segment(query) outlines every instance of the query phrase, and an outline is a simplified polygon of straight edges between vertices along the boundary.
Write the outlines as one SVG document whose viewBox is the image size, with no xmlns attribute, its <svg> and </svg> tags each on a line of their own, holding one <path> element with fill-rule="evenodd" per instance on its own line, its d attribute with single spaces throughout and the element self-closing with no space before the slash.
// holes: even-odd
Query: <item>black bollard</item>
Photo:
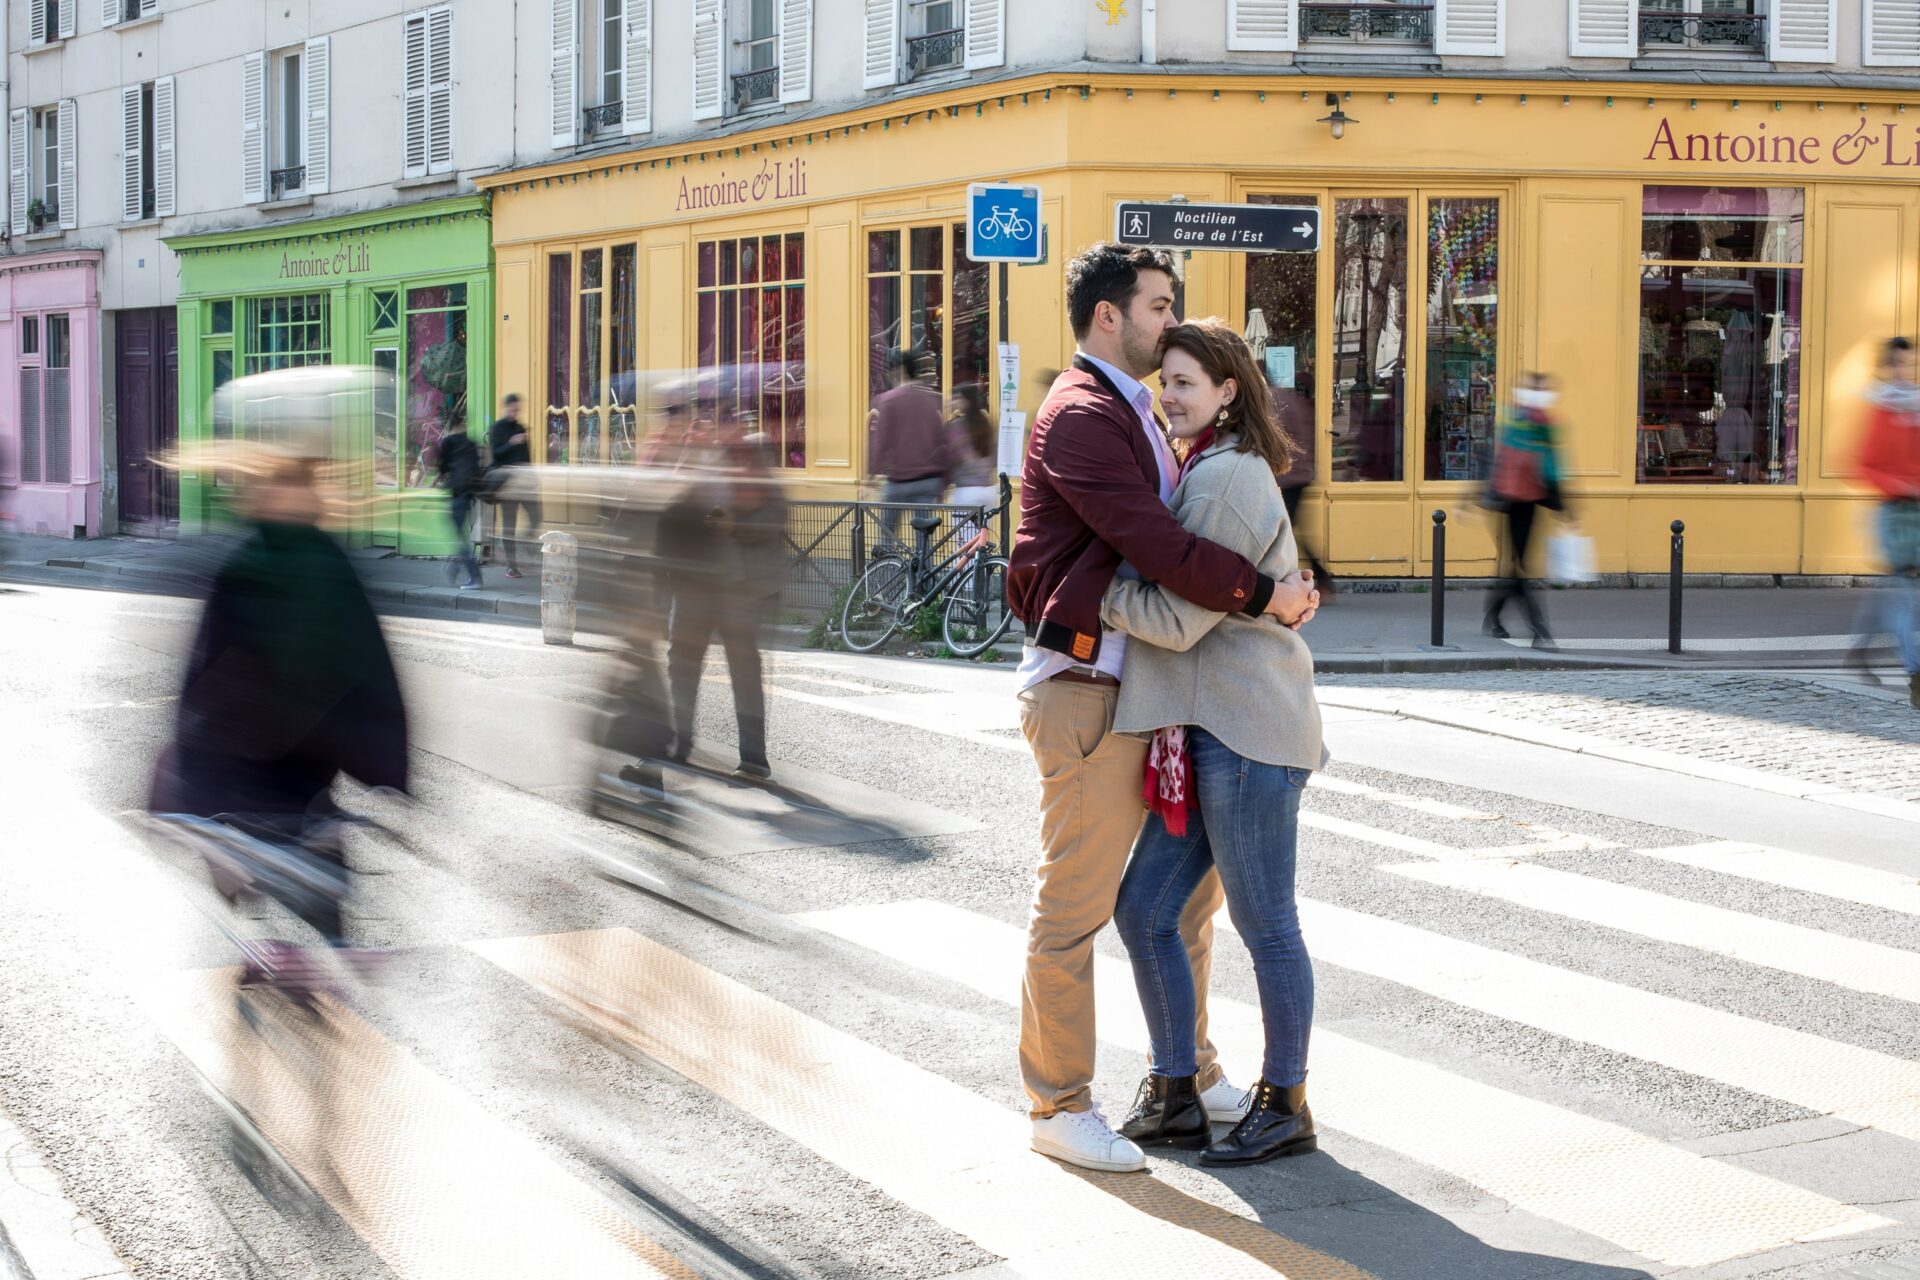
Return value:
<svg viewBox="0 0 1920 1280">
<path fill-rule="evenodd" d="M 1436 648 L 1444 647 L 1446 563 L 1446 511 L 1437 508 L 1433 513 L 1431 601 L 1431 645 Z"/>
<path fill-rule="evenodd" d="M 1000 502 L 998 554 L 1003 556 L 1010 555 L 1011 547 L 1010 517 L 1011 501 L 1011 482 L 1008 474 L 1004 471 L 999 474 L 999 498 Z"/>
<path fill-rule="evenodd" d="M 1684 523 L 1677 519 L 1670 524 L 1671 538 L 1669 595 L 1668 649 L 1671 654 L 1679 655 L 1682 651 L 1683 565 L 1684 559 Z"/>
<path fill-rule="evenodd" d="M 850 554 L 850 571 L 849 586 L 858 584 L 865 571 L 866 566 L 865 543 L 865 506 L 857 500 L 853 503 Z"/>
</svg>

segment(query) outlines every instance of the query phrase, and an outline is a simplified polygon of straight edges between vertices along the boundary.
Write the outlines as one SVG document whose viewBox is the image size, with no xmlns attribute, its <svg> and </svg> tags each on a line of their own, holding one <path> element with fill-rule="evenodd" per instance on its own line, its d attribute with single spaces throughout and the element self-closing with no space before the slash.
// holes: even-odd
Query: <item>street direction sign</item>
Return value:
<svg viewBox="0 0 1920 1280">
<path fill-rule="evenodd" d="M 1115 205 L 1115 241 L 1125 245 L 1175 249 L 1244 252 L 1313 252 L 1319 249 L 1321 221 L 1319 208 L 1269 205 L 1204 204 L 1179 202 L 1122 202 Z"/>
<path fill-rule="evenodd" d="M 1039 187 L 1010 184 L 975 183 L 968 187 L 967 256 L 977 262 L 1039 263 L 1044 259 Z"/>
</svg>

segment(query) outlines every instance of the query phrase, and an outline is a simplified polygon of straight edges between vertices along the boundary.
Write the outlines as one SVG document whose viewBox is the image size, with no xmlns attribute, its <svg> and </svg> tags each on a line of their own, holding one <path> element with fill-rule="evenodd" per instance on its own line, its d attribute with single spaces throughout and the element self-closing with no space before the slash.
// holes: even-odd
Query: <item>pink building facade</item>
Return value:
<svg viewBox="0 0 1920 1280">
<path fill-rule="evenodd" d="M 0 258 L 0 516 L 21 534 L 91 538 L 102 532 L 104 462 L 102 457 L 100 252 L 88 250 L 57 250 Z"/>
</svg>

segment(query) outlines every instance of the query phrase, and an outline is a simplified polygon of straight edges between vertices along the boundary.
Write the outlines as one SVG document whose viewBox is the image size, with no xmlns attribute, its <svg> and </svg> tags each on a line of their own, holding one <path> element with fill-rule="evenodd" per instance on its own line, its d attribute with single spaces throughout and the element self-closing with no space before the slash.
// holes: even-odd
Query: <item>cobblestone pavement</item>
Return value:
<svg viewBox="0 0 1920 1280">
<path fill-rule="evenodd" d="M 1582 733 L 1630 745 L 1768 772 L 1843 789 L 1920 801 L 1920 715 L 1899 700 L 1837 685 L 1831 680 L 1784 674 L 1526 671 L 1473 673 L 1421 678 L 1411 687 L 1407 676 L 1323 676 L 1324 687 L 1406 688 L 1424 710 L 1462 709 Z"/>
</svg>

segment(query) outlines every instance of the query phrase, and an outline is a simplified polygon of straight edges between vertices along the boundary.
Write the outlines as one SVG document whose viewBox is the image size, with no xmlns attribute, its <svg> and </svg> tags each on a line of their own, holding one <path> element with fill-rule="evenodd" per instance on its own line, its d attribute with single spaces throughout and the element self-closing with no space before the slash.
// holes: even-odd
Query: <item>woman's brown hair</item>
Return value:
<svg viewBox="0 0 1920 1280">
<path fill-rule="evenodd" d="M 1221 319 L 1213 318 L 1181 323 L 1168 332 L 1162 344 L 1162 354 L 1177 349 L 1191 356 L 1217 386 L 1232 378 L 1237 384 L 1238 394 L 1225 408 L 1226 422 L 1214 424 L 1217 438 L 1233 432 L 1238 436 L 1237 450 L 1258 454 L 1278 477 L 1287 473 L 1293 461 L 1293 447 L 1280 422 L 1267 381 L 1247 342 Z"/>
</svg>

